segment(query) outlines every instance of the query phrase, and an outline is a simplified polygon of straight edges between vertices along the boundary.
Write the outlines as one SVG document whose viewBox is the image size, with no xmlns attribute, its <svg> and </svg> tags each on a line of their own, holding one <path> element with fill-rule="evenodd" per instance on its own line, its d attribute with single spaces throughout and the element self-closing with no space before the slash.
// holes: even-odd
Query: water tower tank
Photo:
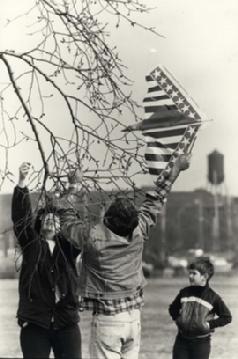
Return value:
<svg viewBox="0 0 238 359">
<path fill-rule="evenodd" d="M 224 182 L 224 155 L 215 150 L 208 155 L 208 178 L 210 183 L 214 185 L 216 185 L 220 184 Z"/>
</svg>

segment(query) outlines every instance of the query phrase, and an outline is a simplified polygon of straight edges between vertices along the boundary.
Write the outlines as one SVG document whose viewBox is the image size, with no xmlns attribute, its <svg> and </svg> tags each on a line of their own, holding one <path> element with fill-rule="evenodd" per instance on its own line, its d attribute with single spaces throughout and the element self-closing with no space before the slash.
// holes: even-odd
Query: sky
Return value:
<svg viewBox="0 0 238 359">
<path fill-rule="evenodd" d="M 135 97 L 142 102 L 147 90 L 145 75 L 149 74 L 158 64 L 162 64 L 169 69 L 186 90 L 194 99 L 200 108 L 211 121 L 207 123 L 199 133 L 193 153 L 190 169 L 182 174 L 175 185 L 174 190 L 191 190 L 199 188 L 210 188 L 207 178 L 208 170 L 207 155 L 216 149 L 224 155 L 225 165 L 225 185 L 221 188 L 227 190 L 228 194 L 238 196 L 237 176 L 238 172 L 238 158 L 237 153 L 238 131 L 236 109 L 237 97 L 238 69 L 238 4 L 237 0 L 168 0 L 146 0 L 146 4 L 154 8 L 149 14 L 141 16 L 137 19 L 146 25 L 155 27 L 162 36 L 158 36 L 138 28 L 131 28 L 123 22 L 117 31 L 113 25 L 111 41 L 118 47 L 121 58 L 128 67 L 128 73 L 134 82 L 133 91 Z M 17 44 L 31 41 L 24 36 L 23 27 L 18 23 L 17 32 L 14 27 L 4 28 L 5 18 L 12 17 L 20 11 L 32 4 L 32 0 L 23 0 L 19 3 L 12 0 L 1 0 L 0 28 L 1 40 L 0 38 L 1 49 L 13 47 Z M 16 173 L 25 149 L 21 150 L 14 157 L 13 161 Z M 12 184 L 4 187 L 3 191 L 11 191 Z"/>
<path fill-rule="evenodd" d="M 148 24 L 156 25 L 157 31 L 165 37 L 156 38 L 141 31 L 140 36 L 134 36 L 131 31 L 127 35 L 127 41 L 121 44 L 122 54 L 126 53 L 128 57 L 128 65 L 137 80 L 137 89 L 139 96 L 143 97 L 145 88 L 144 75 L 154 69 L 158 64 L 162 64 L 168 68 L 191 96 L 195 99 L 200 108 L 212 122 L 206 124 L 199 134 L 194 150 L 190 169 L 182 175 L 174 189 L 185 190 L 201 187 L 209 188 L 207 177 L 208 170 L 207 155 L 216 149 L 224 155 L 225 165 L 225 186 L 229 194 L 238 195 L 237 177 L 238 173 L 237 144 L 237 135 L 238 131 L 236 106 L 237 100 L 238 62 L 238 2 L 234 0 L 225 1 L 205 0 L 198 1 L 190 0 L 169 0 L 149 2 L 158 6 L 150 15 Z M 130 47 L 131 36 L 133 36 L 134 46 Z"/>
</svg>

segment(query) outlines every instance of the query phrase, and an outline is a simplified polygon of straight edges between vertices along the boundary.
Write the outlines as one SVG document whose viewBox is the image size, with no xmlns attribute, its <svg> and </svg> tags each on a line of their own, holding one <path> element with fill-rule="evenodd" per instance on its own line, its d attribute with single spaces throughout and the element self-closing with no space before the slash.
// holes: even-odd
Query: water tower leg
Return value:
<svg viewBox="0 0 238 359">
<path fill-rule="evenodd" d="M 218 200 L 217 187 L 215 184 L 214 199 L 214 215 L 213 220 L 212 237 L 213 237 L 212 248 L 213 251 L 217 251 L 218 249 L 218 245 L 220 232 L 219 223 L 219 211 Z M 216 182 L 217 181 L 213 182 L 216 183 Z"/>
</svg>

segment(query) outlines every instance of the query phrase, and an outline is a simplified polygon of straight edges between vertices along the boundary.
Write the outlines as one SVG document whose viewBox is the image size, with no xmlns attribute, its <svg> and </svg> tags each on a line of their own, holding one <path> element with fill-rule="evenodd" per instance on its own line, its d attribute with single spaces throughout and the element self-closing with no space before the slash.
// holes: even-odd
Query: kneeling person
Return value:
<svg viewBox="0 0 238 359">
<path fill-rule="evenodd" d="M 12 202 L 12 218 L 16 237 L 21 248 L 23 258 L 19 281 L 19 304 L 17 314 L 18 322 L 21 327 L 20 342 L 24 358 L 49 358 L 51 349 L 57 359 L 65 358 L 76 359 L 81 359 L 81 335 L 78 323 L 79 319 L 78 310 L 78 278 L 76 268 L 76 259 L 80 252 L 78 248 L 65 239 L 61 232 L 60 219 L 63 211 L 53 207 L 47 207 L 40 209 L 34 222 L 33 219 L 29 191 L 25 184 L 30 167 L 29 163 L 22 163 L 19 172 L 19 181 L 14 191 Z"/>
</svg>

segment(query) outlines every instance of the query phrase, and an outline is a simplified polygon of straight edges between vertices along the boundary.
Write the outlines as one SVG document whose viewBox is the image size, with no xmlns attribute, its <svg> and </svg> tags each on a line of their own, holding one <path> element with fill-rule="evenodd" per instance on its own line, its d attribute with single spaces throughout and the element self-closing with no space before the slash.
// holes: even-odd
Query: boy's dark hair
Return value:
<svg viewBox="0 0 238 359">
<path fill-rule="evenodd" d="M 202 274 L 202 275 L 207 274 L 208 276 L 208 282 L 210 279 L 214 274 L 214 266 L 209 257 L 198 257 L 193 261 L 188 264 L 187 269 L 190 270 L 196 270 Z"/>
<path fill-rule="evenodd" d="M 123 197 L 117 197 L 109 207 L 106 212 L 104 216 L 104 224 L 114 233 L 121 236 L 126 236 L 131 235 L 138 224 L 138 213 L 135 207 L 131 201 L 127 198 Z"/>
<path fill-rule="evenodd" d="M 34 226 L 35 231 L 39 234 L 41 229 L 43 217 L 44 218 L 47 214 L 52 213 L 57 216 L 61 218 L 62 213 L 63 209 L 59 208 L 58 207 L 49 205 L 50 206 L 45 206 L 44 208 L 40 208 L 37 213 L 35 221 Z"/>
</svg>

